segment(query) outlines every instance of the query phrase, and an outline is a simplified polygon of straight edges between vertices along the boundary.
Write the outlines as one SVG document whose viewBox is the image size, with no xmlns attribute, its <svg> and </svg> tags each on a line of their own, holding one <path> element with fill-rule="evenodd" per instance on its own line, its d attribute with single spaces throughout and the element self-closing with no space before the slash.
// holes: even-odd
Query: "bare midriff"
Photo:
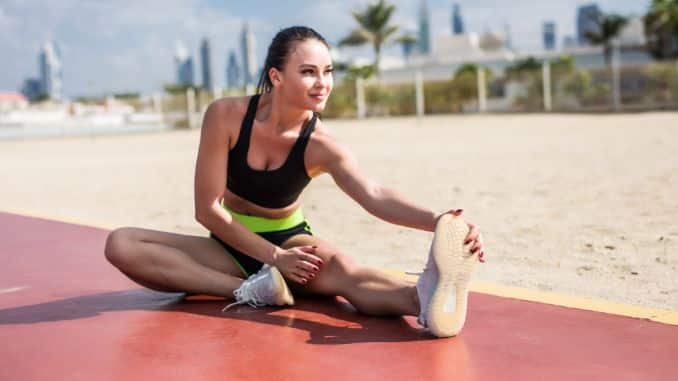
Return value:
<svg viewBox="0 0 678 381">
<path fill-rule="evenodd" d="M 288 206 L 281 208 L 273 209 L 260 206 L 253 203 L 233 193 L 226 188 L 223 195 L 224 199 L 223 204 L 232 210 L 237 213 L 273 219 L 278 219 L 287 217 L 293 214 L 293 213 L 300 205 L 300 200 L 298 199 Z"/>
</svg>

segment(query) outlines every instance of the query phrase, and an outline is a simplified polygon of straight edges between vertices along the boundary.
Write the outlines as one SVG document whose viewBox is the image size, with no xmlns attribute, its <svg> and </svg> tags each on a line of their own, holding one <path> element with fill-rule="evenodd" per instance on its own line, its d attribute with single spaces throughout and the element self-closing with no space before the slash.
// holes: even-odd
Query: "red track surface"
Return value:
<svg viewBox="0 0 678 381">
<path fill-rule="evenodd" d="M 103 251 L 107 230 L 4 213 L 0 215 L 0 380 L 237 380 L 241 379 L 306 380 L 574 380 L 678 380 L 678 327 L 613 315 L 473 293 L 470 298 L 469 316 L 463 332 L 456 338 L 434 339 L 418 328 L 413 318 L 375 318 L 358 315 L 344 300 L 300 300 L 292 309 L 238 307 L 224 314 L 220 313 L 225 301 L 213 298 L 188 298 L 145 290 L 128 280 L 105 260 Z"/>
</svg>

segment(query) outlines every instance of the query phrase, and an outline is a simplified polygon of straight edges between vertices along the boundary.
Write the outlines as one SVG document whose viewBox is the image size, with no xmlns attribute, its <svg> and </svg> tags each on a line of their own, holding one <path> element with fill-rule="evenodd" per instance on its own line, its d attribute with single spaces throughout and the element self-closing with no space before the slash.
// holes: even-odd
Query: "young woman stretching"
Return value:
<svg viewBox="0 0 678 381">
<path fill-rule="evenodd" d="M 191 236 L 138 228 L 119 228 L 109 234 L 105 250 L 106 258 L 123 273 L 142 286 L 161 291 L 236 297 L 233 304 L 270 305 L 290 305 L 294 303 L 293 295 L 314 294 L 343 296 L 362 313 L 374 315 L 412 315 L 435 336 L 452 336 L 458 333 L 465 321 L 467 289 L 473 266 L 484 255 L 481 236 L 477 227 L 460 219 L 461 209 L 440 214 L 416 205 L 368 178 L 360 171 L 351 152 L 331 135 L 316 113 L 323 110 L 333 87 L 332 66 L 328 42 L 312 28 L 294 26 L 280 31 L 271 42 L 256 96 L 219 99 L 210 104 L 204 116 L 195 171 L 195 219 L 210 231 L 210 237 Z M 323 173 L 329 173 L 339 187 L 371 214 L 394 224 L 435 232 L 427 265 L 416 285 L 375 269 L 359 266 L 348 256 L 314 234 L 302 212 L 298 196 L 311 179 Z M 456 311 L 444 311 L 447 296 L 456 296 Z"/>
</svg>

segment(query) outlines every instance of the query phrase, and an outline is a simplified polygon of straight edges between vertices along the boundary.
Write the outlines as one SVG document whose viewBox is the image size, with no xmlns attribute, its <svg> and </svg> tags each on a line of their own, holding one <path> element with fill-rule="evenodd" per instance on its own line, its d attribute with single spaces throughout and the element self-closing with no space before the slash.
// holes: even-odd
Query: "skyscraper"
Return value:
<svg viewBox="0 0 678 381">
<path fill-rule="evenodd" d="M 415 40 L 409 40 L 405 42 L 401 42 L 401 44 L 403 51 L 403 56 L 407 59 L 412 53 L 413 48 L 417 45 L 416 38 L 417 37 L 413 37 L 417 34 L 414 30 L 408 29 L 404 32 L 404 35 L 409 36 L 410 36 Z"/>
<path fill-rule="evenodd" d="M 597 21 L 601 14 L 601 12 L 597 4 L 589 4 L 578 8 L 577 19 L 577 41 L 582 45 L 586 45 L 590 44 L 588 37 L 586 37 L 587 32 L 597 32 L 599 27 Z"/>
<path fill-rule="evenodd" d="M 452 26 L 452 33 L 455 35 L 459 35 L 464 34 L 464 26 L 459 4 L 456 2 L 453 6 L 452 16 L 451 20 Z"/>
<path fill-rule="evenodd" d="M 231 89 L 239 87 L 242 85 L 241 72 L 240 68 L 238 64 L 236 55 L 234 51 L 230 51 L 229 56 L 227 60 L 226 73 L 226 81 L 227 79 L 226 87 Z"/>
<path fill-rule="evenodd" d="M 194 73 L 193 60 L 190 56 L 186 47 L 181 41 L 177 41 L 175 51 L 174 61 L 175 61 L 177 77 L 177 82 L 179 85 L 194 86 Z"/>
<path fill-rule="evenodd" d="M 511 30 L 510 26 L 507 22 L 505 23 L 504 24 L 504 45 L 506 49 L 510 50 L 514 49 L 512 47 L 512 43 Z"/>
<path fill-rule="evenodd" d="M 214 85 L 211 58 L 211 51 L 210 44 L 206 37 L 202 39 L 200 51 L 201 56 L 202 86 L 205 90 L 210 91 L 214 91 L 215 88 Z"/>
<path fill-rule="evenodd" d="M 24 80 L 21 91 L 30 101 L 35 101 L 39 99 L 43 94 L 42 85 L 40 80 L 36 78 L 28 78 Z"/>
<path fill-rule="evenodd" d="M 418 41 L 419 52 L 424 55 L 430 54 L 430 27 L 428 11 L 427 7 L 426 0 L 421 0 L 421 3 L 419 17 L 419 43 Z"/>
<path fill-rule="evenodd" d="M 245 23 L 242 30 L 241 37 L 241 48 L 243 63 L 243 80 L 245 85 L 257 85 L 255 77 L 257 68 L 255 51 L 256 47 L 254 36 L 251 32 L 247 23 Z"/>
<path fill-rule="evenodd" d="M 543 23 L 543 42 L 545 50 L 555 50 L 556 46 L 556 23 L 549 21 Z"/>
<path fill-rule="evenodd" d="M 41 89 L 41 93 L 46 95 L 49 99 L 58 100 L 62 99 L 62 65 L 60 51 L 57 44 L 51 41 L 47 41 L 43 46 L 39 55 L 40 81 Z"/>
</svg>

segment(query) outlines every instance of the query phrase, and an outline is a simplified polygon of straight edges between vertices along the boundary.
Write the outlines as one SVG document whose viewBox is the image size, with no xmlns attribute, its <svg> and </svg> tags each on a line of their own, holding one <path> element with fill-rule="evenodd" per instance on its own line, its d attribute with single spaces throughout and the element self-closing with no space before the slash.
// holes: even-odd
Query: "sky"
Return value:
<svg viewBox="0 0 678 381">
<path fill-rule="evenodd" d="M 268 44 L 279 29 L 294 25 L 306 25 L 318 31 L 333 46 L 357 26 L 350 12 L 364 9 L 371 2 L 364 0 L 290 0 L 284 1 L 244 0 L 57 0 L 0 0 L 0 91 L 18 91 L 25 78 L 38 77 L 38 51 L 45 41 L 52 40 L 60 44 L 63 66 L 63 88 L 66 96 L 98 96 L 109 93 L 138 92 L 146 94 L 162 90 L 164 84 L 176 82 L 173 56 L 177 39 L 185 44 L 194 58 L 195 78 L 199 83 L 199 48 L 201 39 L 206 36 L 211 42 L 213 67 L 216 83 L 224 87 L 226 59 L 233 49 L 240 59 L 240 32 L 244 22 L 248 23 L 255 37 L 258 66 L 263 65 Z M 506 24 L 510 28 L 513 48 L 524 51 L 536 50 L 542 45 L 541 28 L 544 21 L 556 22 L 558 44 L 567 35 L 575 35 L 576 8 L 593 1 L 565 0 L 538 1 L 534 0 L 428 0 L 432 36 L 451 33 L 450 21 L 453 3 L 459 3 L 467 32 L 491 31 L 503 35 Z M 417 31 L 419 0 L 387 0 L 397 6 L 391 22 L 405 30 Z M 602 12 L 626 15 L 643 15 L 649 6 L 650 0 L 598 0 Z M 369 45 L 359 48 L 342 49 L 341 54 L 350 57 L 360 56 L 371 59 L 374 55 Z M 386 55 L 401 55 L 401 47 L 394 45 L 385 50 Z"/>
</svg>

